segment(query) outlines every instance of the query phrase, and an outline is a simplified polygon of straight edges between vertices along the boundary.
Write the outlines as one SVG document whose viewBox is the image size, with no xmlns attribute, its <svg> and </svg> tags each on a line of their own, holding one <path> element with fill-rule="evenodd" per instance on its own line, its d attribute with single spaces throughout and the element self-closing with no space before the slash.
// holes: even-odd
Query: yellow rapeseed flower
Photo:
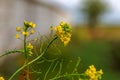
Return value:
<svg viewBox="0 0 120 80">
<path fill-rule="evenodd" d="M 33 23 L 31 22 L 29 22 L 29 24 L 31 27 Z"/>
<path fill-rule="evenodd" d="M 96 71 L 96 67 L 95 69 L 94 65 L 89 66 L 89 69 L 86 70 L 85 73 L 85 74 L 89 76 L 91 78 L 88 80 L 97 80 L 101 79 L 101 76 L 103 73 L 101 68 L 100 71 Z"/>
<path fill-rule="evenodd" d="M 65 46 L 69 43 L 70 39 L 69 37 L 63 37 L 59 39 L 62 39 L 60 40 L 64 43 L 64 47 Z"/>
<path fill-rule="evenodd" d="M 27 55 L 31 56 L 33 54 L 31 50 L 33 49 L 33 46 L 30 42 L 27 46 L 27 49 L 29 54 Z"/>
<path fill-rule="evenodd" d="M 55 29 L 58 36 L 62 36 L 61 35 L 63 31 L 61 26 L 57 26 Z"/>
<path fill-rule="evenodd" d="M 0 80 L 5 80 L 1 75 Z"/>
<path fill-rule="evenodd" d="M 72 29 L 71 28 L 69 24 L 64 22 L 61 22 L 60 25 L 55 28 L 56 33 L 57 35 L 64 44 L 65 47 L 69 42 L 70 42 Z"/>
<path fill-rule="evenodd" d="M 32 28 L 35 28 L 36 26 L 36 24 L 34 24 L 33 23 Z"/>
<path fill-rule="evenodd" d="M 17 33 L 15 36 L 16 39 L 19 39 L 20 37 L 19 33 L 18 35 Z"/>
<path fill-rule="evenodd" d="M 93 74 L 94 73 L 95 75 L 96 71 L 96 67 L 95 69 L 94 65 L 93 65 L 89 66 L 89 67 Z"/>
<path fill-rule="evenodd" d="M 16 30 L 18 32 L 22 31 L 21 30 L 21 27 L 17 27 Z"/>
<path fill-rule="evenodd" d="M 90 78 L 92 80 L 96 79 L 96 74 L 90 69 L 92 68 L 90 68 L 86 70 L 85 74 L 87 74 Z M 90 67 L 91 67 L 91 66 L 90 65 Z"/>
<path fill-rule="evenodd" d="M 33 46 L 30 42 L 27 46 L 28 49 L 33 49 Z"/>
<path fill-rule="evenodd" d="M 103 73 L 102 69 L 101 69 L 97 72 L 102 75 Z"/>
<path fill-rule="evenodd" d="M 29 52 L 29 56 L 33 56 L 31 55 L 33 54 L 31 50 Z"/>
<path fill-rule="evenodd" d="M 31 22 L 29 22 L 29 24 L 31 28 L 35 28 L 36 26 L 37 25 Z"/>
<path fill-rule="evenodd" d="M 21 34 L 25 37 L 29 36 L 35 33 L 35 32 L 33 28 L 35 28 L 36 24 L 35 24 L 32 22 L 24 21 L 24 24 L 22 28 L 20 27 L 16 27 L 16 31 L 19 32 L 20 32 L 20 34 L 16 34 L 15 37 L 16 38 L 18 39 L 18 37 L 19 39 Z M 22 38 L 21 37 L 21 39 L 22 39 Z"/>
<path fill-rule="evenodd" d="M 28 32 L 23 31 L 22 33 L 24 36 L 28 36 Z"/>
</svg>

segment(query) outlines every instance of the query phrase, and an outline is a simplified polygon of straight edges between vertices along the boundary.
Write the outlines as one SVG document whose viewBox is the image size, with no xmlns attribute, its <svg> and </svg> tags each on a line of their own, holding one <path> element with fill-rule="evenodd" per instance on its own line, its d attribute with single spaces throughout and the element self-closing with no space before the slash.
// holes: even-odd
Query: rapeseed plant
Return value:
<svg viewBox="0 0 120 80">
<path fill-rule="evenodd" d="M 25 73 L 22 75 L 20 75 L 20 80 L 32 80 L 30 76 L 30 75 L 35 73 L 39 74 L 42 72 L 38 71 L 40 70 L 36 71 L 31 68 L 31 64 L 36 62 L 37 61 L 41 59 L 42 61 L 38 63 L 41 63 L 45 61 L 47 61 L 51 62 L 51 63 L 48 69 L 45 73 L 44 78 L 42 79 L 43 80 L 47 80 L 47 76 L 51 69 L 52 69 L 52 65 L 53 66 L 53 68 L 52 73 L 55 69 L 57 65 L 58 67 L 58 60 L 56 63 L 56 59 L 52 60 L 48 60 L 43 57 L 44 55 L 50 47 L 55 40 L 59 38 L 64 45 L 65 46 L 67 46 L 71 39 L 72 32 L 72 28 L 71 28 L 70 24 L 69 24 L 65 22 L 61 22 L 58 26 L 54 27 L 52 25 L 50 29 L 52 32 L 55 31 L 55 36 L 53 37 L 52 38 L 49 42 L 45 47 L 40 49 L 40 54 L 35 57 L 34 59 L 30 60 L 32 55 L 34 55 L 33 49 L 35 48 L 28 38 L 35 33 L 36 24 L 32 22 L 24 21 L 24 23 L 23 27 L 18 26 L 16 29 L 17 33 L 15 36 L 15 38 L 20 39 L 23 41 L 23 49 L 21 50 L 17 50 L 9 51 L 2 55 L 3 56 L 13 53 L 19 52 L 20 53 L 24 54 L 25 61 L 22 67 L 21 67 L 13 73 L 11 77 L 7 80 L 13 80 L 13 79 L 18 73 L 22 71 L 23 72 Z M 101 80 L 101 77 L 103 73 L 101 68 L 98 72 L 96 69 L 94 66 L 94 65 L 89 66 L 89 69 L 86 70 L 85 73 L 79 73 L 77 69 L 79 66 L 80 62 L 80 58 L 79 57 L 74 68 L 72 72 L 73 73 L 69 73 L 67 72 L 63 74 L 61 74 L 62 69 L 63 59 L 60 63 L 58 72 L 54 77 L 49 79 L 50 80 L 64 80 L 65 77 L 65 79 L 80 80 Z M 38 39 L 39 38 L 34 38 L 33 41 L 37 41 Z M 6 80 L 2 77 L 0 77 L 0 80 Z M 38 76 L 37 80 L 41 80 L 41 79 Z M 55 66 L 54 67 L 53 65 L 55 62 Z"/>
</svg>

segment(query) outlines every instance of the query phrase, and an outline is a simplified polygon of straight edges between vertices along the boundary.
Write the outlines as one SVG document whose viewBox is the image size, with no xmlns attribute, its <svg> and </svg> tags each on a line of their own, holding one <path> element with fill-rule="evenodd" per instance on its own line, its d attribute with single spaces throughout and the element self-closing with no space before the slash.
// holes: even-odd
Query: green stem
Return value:
<svg viewBox="0 0 120 80">
<path fill-rule="evenodd" d="M 24 51 L 22 50 L 12 50 L 10 51 L 6 51 L 4 54 L 0 55 L 0 57 L 2 57 L 9 54 L 15 53 L 19 52 L 17 53 L 24 53 Z"/>
<path fill-rule="evenodd" d="M 28 58 L 26 45 L 26 36 L 24 36 L 24 50 L 25 58 L 27 59 Z"/>
<path fill-rule="evenodd" d="M 72 73 L 75 73 L 76 72 L 78 67 L 80 63 L 80 58 L 79 56 L 76 64 Z"/>
<path fill-rule="evenodd" d="M 67 75 L 63 75 L 50 79 L 51 80 L 56 80 L 64 77 L 73 76 L 84 76 L 84 74 L 65 74 Z"/>
<path fill-rule="evenodd" d="M 21 67 L 17 70 L 15 71 L 17 72 L 13 73 L 13 75 L 7 80 L 12 80 L 15 75 L 23 69 L 28 66 L 42 57 L 46 52 L 50 46 L 58 37 L 57 36 L 51 40 L 46 48 L 41 54 L 42 55 L 40 55 L 31 61 Z"/>
<path fill-rule="evenodd" d="M 53 61 L 48 69 L 45 74 L 44 79 L 45 80 L 46 80 L 48 74 L 54 62 L 55 61 Z"/>
<path fill-rule="evenodd" d="M 56 77 L 60 75 L 62 70 L 63 62 L 63 58 L 62 61 L 61 61 L 59 70 L 56 76 Z"/>
<path fill-rule="evenodd" d="M 24 39 L 24 50 L 25 60 L 25 64 L 29 63 L 28 62 L 28 56 L 27 49 L 27 45 L 26 42 L 27 44 L 26 39 L 27 39 L 25 34 Z M 29 74 L 28 74 L 27 73 L 26 78 L 29 80 Z M 29 66 L 27 66 L 27 72 L 29 73 Z M 25 30 L 25 32 L 26 32 L 26 31 Z"/>
</svg>

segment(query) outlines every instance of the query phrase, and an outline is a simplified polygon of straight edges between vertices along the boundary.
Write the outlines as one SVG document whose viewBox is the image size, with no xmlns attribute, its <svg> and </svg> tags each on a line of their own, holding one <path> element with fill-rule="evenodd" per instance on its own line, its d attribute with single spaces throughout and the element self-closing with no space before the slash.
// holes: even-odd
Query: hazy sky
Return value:
<svg viewBox="0 0 120 80">
<path fill-rule="evenodd" d="M 112 11 L 120 13 L 120 0 L 102 0 L 106 2 L 106 5 L 110 7 Z M 79 6 L 81 2 L 85 0 L 52 0 L 58 2 L 62 4 L 67 7 L 71 8 L 72 7 L 76 7 L 78 4 Z"/>
<path fill-rule="evenodd" d="M 120 23 L 119 20 L 120 22 L 120 0 L 102 0 L 106 2 L 105 3 L 109 8 L 108 12 L 103 16 L 104 20 L 103 18 L 104 22 L 108 23 L 112 23 L 110 22 L 115 23 Z M 82 5 L 81 2 L 85 0 L 52 0 L 59 3 L 57 4 L 62 4 L 63 5 L 70 10 L 72 15 L 78 14 L 76 13 L 78 12 L 74 12 L 76 8 L 78 5 Z M 73 18 L 76 19 L 77 15 L 76 17 Z"/>
</svg>

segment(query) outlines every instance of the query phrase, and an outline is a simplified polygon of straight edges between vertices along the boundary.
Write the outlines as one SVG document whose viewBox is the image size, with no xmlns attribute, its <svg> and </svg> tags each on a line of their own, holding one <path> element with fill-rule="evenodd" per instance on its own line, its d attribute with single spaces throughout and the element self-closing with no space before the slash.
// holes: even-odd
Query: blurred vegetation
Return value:
<svg viewBox="0 0 120 80">
<path fill-rule="evenodd" d="M 85 15 L 87 18 L 88 27 L 93 28 L 94 28 L 99 21 L 99 17 L 102 16 L 100 15 L 106 11 L 107 7 L 104 3 L 103 0 L 84 0 L 84 4 L 83 2 L 84 5 L 82 9 L 82 11 Z"/>
</svg>

